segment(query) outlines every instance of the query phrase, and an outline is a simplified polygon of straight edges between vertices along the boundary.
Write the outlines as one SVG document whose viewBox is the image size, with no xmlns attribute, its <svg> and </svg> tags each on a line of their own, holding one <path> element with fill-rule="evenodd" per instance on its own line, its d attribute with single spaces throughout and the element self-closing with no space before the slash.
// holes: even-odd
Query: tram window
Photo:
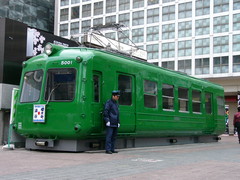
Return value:
<svg viewBox="0 0 240 180">
<path fill-rule="evenodd" d="M 144 106 L 150 108 L 156 108 L 157 106 L 157 83 L 152 81 L 146 80 L 144 80 Z"/>
<path fill-rule="evenodd" d="M 225 111 L 224 98 L 222 96 L 218 96 L 217 99 L 218 111 L 218 115 L 225 115 Z"/>
<path fill-rule="evenodd" d="M 206 113 L 208 114 L 212 114 L 212 94 L 208 93 L 206 93 L 205 97 L 205 101 Z"/>
<path fill-rule="evenodd" d="M 45 100 L 50 101 L 70 101 L 74 99 L 76 82 L 76 70 L 72 68 L 60 68 L 58 69 L 52 69 L 48 70 L 47 75 L 47 81 L 45 95 Z"/>
<path fill-rule="evenodd" d="M 162 95 L 163 109 L 172 110 L 174 109 L 174 89 L 173 85 L 163 84 L 162 89 Z"/>
<path fill-rule="evenodd" d="M 201 111 L 201 92 L 197 90 L 193 90 L 192 93 L 192 98 L 193 112 L 198 113 L 202 112 Z"/>
<path fill-rule="evenodd" d="M 94 93 L 93 91 L 94 95 L 94 102 L 99 102 L 100 98 L 100 91 L 99 76 L 97 75 L 93 75 L 93 79 Z"/>
<path fill-rule="evenodd" d="M 118 90 L 120 90 L 120 95 L 121 95 L 119 99 L 119 104 L 122 105 L 131 105 L 132 103 L 132 78 L 129 76 L 123 75 L 119 75 L 118 80 Z"/>
<path fill-rule="evenodd" d="M 25 73 L 24 78 L 23 86 L 21 95 L 20 102 L 35 102 L 39 100 L 42 84 L 43 75 L 43 71 L 41 70 L 35 70 L 37 71 L 33 71 Z"/>
<path fill-rule="evenodd" d="M 179 107 L 179 111 L 182 111 L 187 112 L 189 107 L 188 104 L 189 103 L 188 90 L 187 88 L 178 88 L 178 97 Z"/>
</svg>

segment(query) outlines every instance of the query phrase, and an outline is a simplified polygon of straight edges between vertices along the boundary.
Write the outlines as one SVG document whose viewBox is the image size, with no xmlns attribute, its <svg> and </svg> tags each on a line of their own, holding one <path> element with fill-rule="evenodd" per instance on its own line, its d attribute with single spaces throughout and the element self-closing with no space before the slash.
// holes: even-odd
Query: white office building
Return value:
<svg viewBox="0 0 240 180">
<path fill-rule="evenodd" d="M 215 82 L 224 86 L 226 98 L 226 102 L 230 107 L 230 119 L 236 110 L 237 104 L 237 92 L 240 91 L 240 0 L 56 0 L 55 23 L 55 34 L 68 38 L 75 34 L 86 32 L 89 27 L 111 23 L 120 23 L 126 26 L 123 30 L 126 35 L 138 46 L 148 51 L 148 62 L 153 63 L 159 66 L 183 72 L 195 77 L 202 78 Z M 105 35 L 116 40 L 117 36 L 116 33 L 109 31 Z M 120 42 L 131 43 L 124 36 L 120 35 L 119 38 Z"/>
</svg>

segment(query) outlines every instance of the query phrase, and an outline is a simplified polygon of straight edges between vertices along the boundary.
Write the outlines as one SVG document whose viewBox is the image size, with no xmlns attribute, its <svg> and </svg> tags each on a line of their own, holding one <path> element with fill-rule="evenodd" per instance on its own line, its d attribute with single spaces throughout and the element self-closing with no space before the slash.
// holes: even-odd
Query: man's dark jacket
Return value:
<svg viewBox="0 0 240 180">
<path fill-rule="evenodd" d="M 112 99 L 111 99 L 107 101 L 105 105 L 104 112 L 104 119 L 105 123 L 110 122 L 110 127 L 118 127 L 118 123 L 120 123 L 119 120 L 119 109 L 118 105 L 116 101 Z"/>
</svg>

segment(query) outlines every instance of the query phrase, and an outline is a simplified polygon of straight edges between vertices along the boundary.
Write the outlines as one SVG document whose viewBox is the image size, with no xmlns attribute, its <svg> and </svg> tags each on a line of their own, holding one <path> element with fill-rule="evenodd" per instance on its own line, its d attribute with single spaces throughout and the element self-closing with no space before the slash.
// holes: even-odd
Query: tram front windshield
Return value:
<svg viewBox="0 0 240 180">
<path fill-rule="evenodd" d="M 61 68 L 57 69 L 49 69 L 47 73 L 47 80 L 45 92 L 45 100 L 48 101 L 71 101 L 74 99 L 76 83 L 76 69 L 72 68 Z"/>
<path fill-rule="evenodd" d="M 21 95 L 20 102 L 34 102 L 39 100 L 41 90 L 43 75 L 43 71 L 41 70 L 35 70 L 37 71 L 33 71 L 25 73 L 24 78 L 24 80 Z"/>
</svg>

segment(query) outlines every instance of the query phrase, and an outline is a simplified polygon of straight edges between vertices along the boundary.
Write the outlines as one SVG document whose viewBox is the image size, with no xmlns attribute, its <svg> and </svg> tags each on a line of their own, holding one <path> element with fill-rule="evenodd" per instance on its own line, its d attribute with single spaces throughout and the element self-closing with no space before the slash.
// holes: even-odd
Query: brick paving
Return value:
<svg viewBox="0 0 240 180">
<path fill-rule="evenodd" d="M 113 179 L 118 180 L 136 179 L 141 180 L 151 179 L 184 180 L 209 180 L 229 180 L 240 180 L 240 144 L 238 144 L 236 136 L 228 136 L 224 135 L 219 143 L 205 143 L 181 145 L 162 146 L 154 147 L 142 148 L 120 149 L 118 154 L 105 154 L 104 151 L 98 151 L 79 153 L 53 152 L 35 151 L 29 151 L 24 149 L 6 150 L 0 150 L 0 179 L 7 180 L 70 180 L 75 179 L 86 180 L 90 179 L 109 180 Z"/>
</svg>

